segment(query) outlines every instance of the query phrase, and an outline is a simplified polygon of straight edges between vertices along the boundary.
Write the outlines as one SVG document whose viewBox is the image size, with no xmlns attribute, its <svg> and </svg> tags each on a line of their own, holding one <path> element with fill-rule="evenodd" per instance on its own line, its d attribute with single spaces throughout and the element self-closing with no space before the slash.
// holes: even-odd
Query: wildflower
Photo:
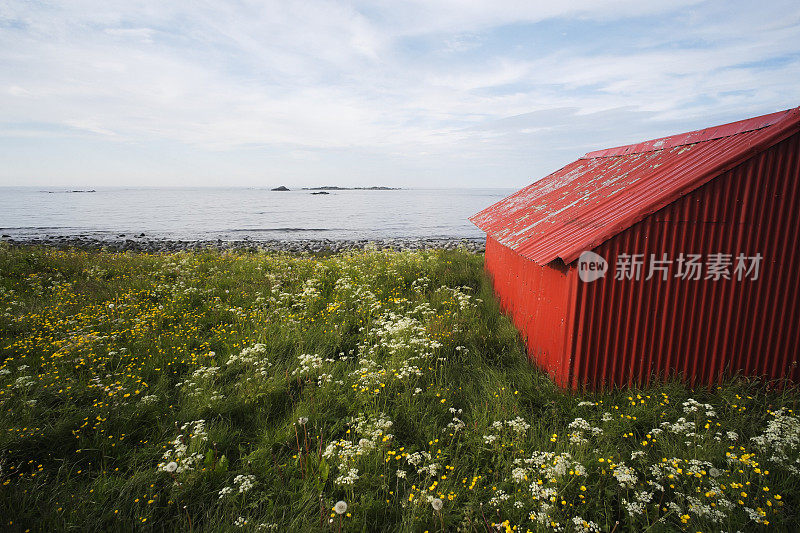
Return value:
<svg viewBox="0 0 800 533">
<path fill-rule="evenodd" d="M 238 493 L 243 493 L 248 491 L 254 487 L 255 483 L 255 476 L 251 475 L 237 475 L 234 479 L 234 483 L 238 488 Z"/>
<path fill-rule="evenodd" d="M 620 463 L 614 470 L 613 474 L 622 488 L 632 488 L 639 481 L 633 469 L 623 464 L 625 463 Z"/>
<path fill-rule="evenodd" d="M 334 511 L 339 515 L 340 515 L 344 514 L 347 510 L 348 507 L 345 501 L 338 501 L 334 506 Z"/>
<path fill-rule="evenodd" d="M 513 468 L 511 475 L 515 482 L 520 483 L 527 479 L 527 470 L 523 468 Z"/>
<path fill-rule="evenodd" d="M 439 510 L 440 512 L 443 507 L 443 503 L 441 499 L 439 498 L 434 498 L 431 502 L 431 504 L 434 510 L 438 512 Z"/>
<path fill-rule="evenodd" d="M 173 473 L 177 470 L 178 466 L 177 462 L 172 461 L 165 465 L 164 470 L 169 473 Z"/>
</svg>

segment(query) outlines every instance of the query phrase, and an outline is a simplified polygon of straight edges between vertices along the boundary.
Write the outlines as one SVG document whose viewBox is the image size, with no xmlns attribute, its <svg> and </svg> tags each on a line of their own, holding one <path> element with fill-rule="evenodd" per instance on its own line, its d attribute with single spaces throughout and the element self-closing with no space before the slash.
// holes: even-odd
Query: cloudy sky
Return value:
<svg viewBox="0 0 800 533">
<path fill-rule="evenodd" d="M 800 4 L 796 1 L 697 2 L 686 0 L 468 1 L 235 1 L 148 2 L 71 0 L 62 2 L 3 0 L 0 4 L 0 185 L 238 185 L 247 186 L 356 185 L 518 187 L 557 169 L 588 151 L 727 122 L 800 105 Z"/>
</svg>

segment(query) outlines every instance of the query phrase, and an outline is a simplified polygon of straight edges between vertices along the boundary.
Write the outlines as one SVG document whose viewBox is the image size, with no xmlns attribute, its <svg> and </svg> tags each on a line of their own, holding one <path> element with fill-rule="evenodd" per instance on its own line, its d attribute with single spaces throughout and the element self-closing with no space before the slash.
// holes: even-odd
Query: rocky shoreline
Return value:
<svg viewBox="0 0 800 533">
<path fill-rule="evenodd" d="M 34 245 L 61 248 L 72 248 L 118 252 L 130 251 L 135 252 L 162 253 L 181 251 L 216 250 L 289 252 L 296 253 L 337 253 L 368 248 L 397 250 L 452 249 L 463 247 L 471 253 L 484 253 L 485 245 L 483 238 L 396 238 L 345 240 L 323 239 L 285 240 L 255 240 L 246 238 L 238 240 L 180 240 L 150 237 L 144 235 L 128 236 L 122 234 L 116 237 L 102 238 L 87 236 L 50 236 L 13 238 L 5 234 L 0 241 L 13 245 Z"/>
</svg>

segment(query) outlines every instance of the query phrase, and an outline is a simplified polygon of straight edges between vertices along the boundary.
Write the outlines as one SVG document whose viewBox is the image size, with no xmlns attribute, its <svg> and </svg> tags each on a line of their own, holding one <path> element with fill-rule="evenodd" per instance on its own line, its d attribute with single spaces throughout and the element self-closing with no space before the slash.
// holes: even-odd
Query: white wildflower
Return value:
<svg viewBox="0 0 800 533">
<path fill-rule="evenodd" d="M 629 489 L 634 487 L 638 482 L 638 478 L 634 470 L 623 463 L 619 463 L 613 470 L 613 474 L 619 483 L 621 487 Z"/>
<path fill-rule="evenodd" d="M 243 493 L 248 491 L 254 487 L 256 482 L 255 476 L 251 475 L 237 475 L 234 479 L 234 483 L 238 488 L 238 493 Z"/>
</svg>

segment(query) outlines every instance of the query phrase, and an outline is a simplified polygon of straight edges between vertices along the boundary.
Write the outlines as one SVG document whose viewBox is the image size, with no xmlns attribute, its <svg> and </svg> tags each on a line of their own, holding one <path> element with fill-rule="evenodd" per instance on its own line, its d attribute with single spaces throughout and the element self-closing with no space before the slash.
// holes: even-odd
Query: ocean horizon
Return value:
<svg viewBox="0 0 800 533">
<path fill-rule="evenodd" d="M 321 191 L 310 189 L 292 189 L 288 191 L 274 191 L 266 187 L 110 187 L 75 186 L 65 187 L 26 186 L 0 188 L 0 232 L 5 238 L 26 239 L 54 236 L 82 236 L 99 239 L 112 239 L 143 234 L 151 238 L 190 240 L 295 240 L 318 239 L 345 240 L 400 238 L 404 239 L 479 238 L 484 234 L 469 221 L 468 217 L 514 192 L 511 188 L 405 188 L 387 190 L 354 189 Z"/>
</svg>

